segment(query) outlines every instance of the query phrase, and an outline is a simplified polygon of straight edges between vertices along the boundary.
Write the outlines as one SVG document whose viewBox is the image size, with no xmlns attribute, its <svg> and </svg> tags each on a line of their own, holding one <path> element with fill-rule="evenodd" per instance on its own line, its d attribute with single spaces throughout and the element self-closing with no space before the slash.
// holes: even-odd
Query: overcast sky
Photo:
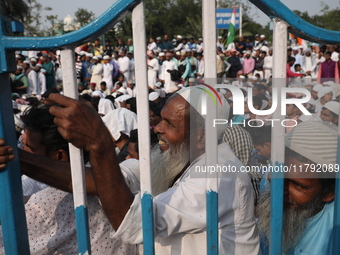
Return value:
<svg viewBox="0 0 340 255">
<path fill-rule="evenodd" d="M 110 7 L 115 0 L 86 0 L 88 1 L 80 0 L 37 0 L 44 6 L 52 7 L 52 11 L 48 12 L 48 14 L 53 15 L 58 15 L 58 19 L 63 19 L 69 14 L 74 17 L 74 14 L 77 9 L 81 7 L 91 11 L 95 13 L 96 17 L 100 16 L 108 7 Z M 313 15 L 318 14 L 322 6 L 322 3 L 326 3 L 331 9 L 335 8 L 340 7 L 340 0 L 280 0 L 292 10 L 308 11 L 309 15 Z M 250 14 L 252 18 L 264 26 L 270 19 L 265 15 L 251 3 L 251 9 Z"/>
</svg>

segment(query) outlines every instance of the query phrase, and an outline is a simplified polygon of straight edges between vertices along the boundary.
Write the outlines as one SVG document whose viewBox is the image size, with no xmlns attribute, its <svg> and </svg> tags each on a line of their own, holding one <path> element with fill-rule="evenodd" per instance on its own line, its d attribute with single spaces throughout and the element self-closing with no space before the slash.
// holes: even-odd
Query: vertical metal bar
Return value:
<svg viewBox="0 0 340 255">
<path fill-rule="evenodd" d="M 270 236 L 270 255 L 282 254 L 282 227 L 283 207 L 284 173 L 283 172 L 272 173 L 271 186 L 271 201 Z M 287 51 L 287 23 L 282 20 L 277 19 L 273 19 L 274 24 L 273 55 L 273 61 L 275 64 L 273 67 L 273 87 L 278 88 L 278 93 L 280 93 L 282 88 L 286 87 L 286 73 Z M 275 166 L 280 167 L 284 165 L 284 161 L 285 143 L 284 144 L 285 131 L 284 127 L 280 125 L 275 125 L 272 129 L 271 141 L 272 145 L 271 158 L 272 162 Z M 281 97 L 278 95 L 278 102 L 276 111 L 273 114 L 273 119 L 278 119 L 282 121 L 285 117 L 281 115 Z"/>
<path fill-rule="evenodd" d="M 215 86 L 216 80 L 216 72 L 217 74 L 216 62 L 216 1 L 203 0 L 202 12 L 203 14 L 203 35 L 205 47 L 204 46 L 205 68 L 205 83 Z M 206 182 L 213 185 L 207 187 L 206 199 L 207 205 L 206 211 L 207 217 L 207 255 L 218 255 L 218 179 L 218 172 L 205 178 L 215 178 L 216 182 Z M 216 117 L 217 113 L 216 106 L 211 100 L 207 99 L 207 112 L 210 112 L 205 117 L 205 136 L 206 142 L 205 146 L 206 162 L 207 166 L 216 166 L 217 162 L 217 130 L 211 124 Z"/>
<path fill-rule="evenodd" d="M 142 1 L 132 10 L 132 18 L 133 36 L 135 51 L 134 49 L 135 55 L 134 54 L 135 62 L 135 75 L 137 83 L 137 97 L 136 95 L 138 112 L 137 119 L 138 117 L 138 132 L 139 156 L 141 180 L 142 208 L 143 242 L 144 254 L 149 255 L 154 254 L 154 242 L 153 205 L 151 193 L 152 189 L 151 184 L 150 157 L 150 134 L 149 111 L 148 93 L 147 80 L 146 51 L 146 33 L 145 26 L 144 7 L 145 3 Z"/>
<path fill-rule="evenodd" d="M 21 181 L 21 176 L 20 167 L 17 150 L 17 144 L 14 125 L 13 110 L 11 101 L 10 82 L 8 73 L 0 73 L 0 137 L 4 139 L 7 145 L 10 145 L 14 148 L 16 159 L 8 164 L 5 170 L 0 172 L 0 215 L 3 238 L 4 246 L 6 254 L 16 255 L 29 254 L 29 247 L 27 229 L 23 199 L 23 195 Z M 6 53 L 2 52 L 2 57 Z"/>
<path fill-rule="evenodd" d="M 88 219 L 87 206 L 87 199 L 85 179 L 85 171 L 83 159 L 83 154 L 82 150 L 77 148 L 69 143 L 70 160 L 72 177 L 72 184 L 74 203 L 76 221 L 76 225 L 78 245 L 78 250 L 79 254 L 91 254 Z M 76 76 L 75 59 L 75 53 L 73 48 L 69 48 L 61 51 L 61 59 L 63 71 L 63 87 L 65 96 L 79 100 L 78 95 Z"/>
</svg>

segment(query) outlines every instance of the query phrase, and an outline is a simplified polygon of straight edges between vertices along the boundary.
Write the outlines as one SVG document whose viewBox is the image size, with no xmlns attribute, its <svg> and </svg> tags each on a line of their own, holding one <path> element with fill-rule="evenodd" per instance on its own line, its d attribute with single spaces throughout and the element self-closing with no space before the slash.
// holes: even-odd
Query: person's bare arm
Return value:
<svg viewBox="0 0 340 255">
<path fill-rule="evenodd" d="M 23 150 L 19 149 L 19 155 L 21 170 L 22 173 L 36 180 L 44 183 L 51 186 L 62 190 L 68 192 L 72 192 L 72 188 L 71 171 L 69 162 L 60 161 L 47 158 L 46 157 L 30 153 Z M 97 195 L 96 187 L 94 182 L 92 173 L 90 168 L 85 168 L 85 174 L 86 188 L 87 194 L 92 195 Z"/>
<path fill-rule="evenodd" d="M 133 201 L 134 197 L 124 180 L 124 178 L 120 170 L 111 135 L 98 114 L 93 107 L 73 99 L 57 94 L 51 94 L 48 99 L 64 107 L 52 106 L 50 109 L 50 113 L 56 116 L 54 122 L 58 126 L 58 130 L 63 137 L 77 147 L 86 150 L 90 153 L 90 159 L 94 181 L 96 186 L 97 193 L 101 201 L 104 210 L 112 226 L 117 230 L 123 219 Z"/>
</svg>

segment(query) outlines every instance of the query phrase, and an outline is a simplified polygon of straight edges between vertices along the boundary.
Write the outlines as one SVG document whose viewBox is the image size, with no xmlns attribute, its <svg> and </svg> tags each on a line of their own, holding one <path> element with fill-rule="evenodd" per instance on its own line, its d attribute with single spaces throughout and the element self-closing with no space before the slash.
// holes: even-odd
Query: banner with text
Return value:
<svg viewBox="0 0 340 255">
<path fill-rule="evenodd" d="M 232 12 L 233 12 L 233 8 L 219 8 L 221 9 L 216 9 L 216 29 L 228 29 L 231 18 Z M 239 29 L 240 19 L 240 8 L 237 8 L 236 10 L 235 29 Z"/>
</svg>

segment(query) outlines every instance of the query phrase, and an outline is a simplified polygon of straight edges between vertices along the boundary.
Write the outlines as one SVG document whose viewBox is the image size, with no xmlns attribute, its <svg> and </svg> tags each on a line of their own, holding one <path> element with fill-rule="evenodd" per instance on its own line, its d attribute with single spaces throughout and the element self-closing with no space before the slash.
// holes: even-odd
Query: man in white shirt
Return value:
<svg viewBox="0 0 340 255">
<path fill-rule="evenodd" d="M 26 60 L 25 62 L 24 60 L 24 67 L 26 77 L 27 75 L 29 85 L 27 89 L 27 94 L 32 95 L 38 95 L 38 92 L 40 92 L 38 78 L 36 71 L 30 68 L 30 62 Z"/>
<path fill-rule="evenodd" d="M 220 47 L 223 53 L 225 50 L 224 45 L 222 41 L 223 40 L 222 36 L 218 36 L 218 40 L 216 45 L 218 46 L 216 47 Z"/>
<path fill-rule="evenodd" d="M 272 49 L 269 49 L 268 54 L 264 59 L 264 63 L 263 67 L 264 71 L 264 78 L 268 80 L 272 75 L 273 59 L 273 55 L 272 57 L 273 51 Z"/>
<path fill-rule="evenodd" d="M 94 56 L 92 60 L 93 61 L 93 65 L 88 68 L 88 71 L 91 75 L 90 83 L 96 83 L 96 90 L 100 90 L 100 84 L 102 80 L 103 70 L 103 65 L 99 62 L 99 58 L 96 56 Z"/>
<path fill-rule="evenodd" d="M 104 60 L 103 69 L 103 76 L 102 81 L 104 81 L 106 82 L 106 86 L 109 91 L 112 91 L 113 87 L 112 74 L 114 70 L 114 66 L 110 63 L 110 57 L 106 55 L 103 59 Z"/>
<path fill-rule="evenodd" d="M 311 79 L 316 79 L 317 77 L 316 69 L 317 65 L 316 59 L 315 58 L 315 54 L 314 57 L 311 53 L 311 51 L 309 48 L 305 50 L 305 53 L 303 57 L 302 58 L 302 71 L 307 74 L 307 75 L 306 79 L 309 75 L 311 81 Z"/>
<path fill-rule="evenodd" d="M 162 121 L 154 128 L 160 140 L 159 145 L 152 154 L 153 165 L 152 174 L 153 202 L 154 212 L 155 248 L 156 254 L 196 255 L 206 251 L 206 189 L 210 189 L 217 181 L 220 194 L 228 195 L 223 199 L 219 200 L 218 230 L 219 238 L 219 254 L 259 254 L 259 240 L 256 230 L 254 212 L 254 197 L 252 185 L 247 173 L 222 173 L 219 178 L 206 178 L 204 173 L 199 171 L 205 164 L 205 147 L 204 118 L 202 114 L 202 107 L 200 103 L 204 92 L 196 87 L 182 89 L 168 100 L 161 113 Z M 139 192 L 131 193 L 126 183 L 133 183 L 137 180 L 135 176 L 124 177 L 118 164 L 111 135 L 94 109 L 87 105 L 57 94 L 51 94 L 48 99 L 67 108 L 53 106 L 50 111 L 58 120 L 61 132 L 76 144 L 89 152 L 92 166 L 93 180 L 104 210 L 116 232 L 112 233 L 111 237 L 133 244 L 143 244 L 143 239 L 141 217 L 141 196 Z M 227 144 L 223 143 L 218 146 L 217 162 L 221 166 L 235 166 L 237 170 L 242 166 Z M 218 106 L 218 118 L 225 119 L 229 114 L 229 106 L 226 100 L 222 98 L 221 106 Z M 218 137 L 222 135 L 226 127 L 220 126 L 216 129 Z M 91 119 L 91 123 L 82 120 Z M 195 121 L 190 126 L 190 119 Z M 101 132 L 100 138 L 96 135 Z M 72 109 L 78 108 L 76 112 Z"/>
<path fill-rule="evenodd" d="M 126 52 L 125 50 L 121 50 L 120 53 L 120 58 L 119 58 L 117 63 L 119 67 L 119 73 L 123 74 L 124 76 L 124 81 L 127 82 L 129 80 L 130 76 L 129 70 L 130 66 L 130 59 L 126 56 Z"/>
<path fill-rule="evenodd" d="M 172 59 L 172 55 L 171 53 L 167 53 L 166 55 L 166 59 L 163 63 L 162 68 L 162 75 L 161 79 L 164 84 L 164 89 L 169 93 L 173 92 L 178 89 L 177 88 L 175 81 L 172 81 L 171 76 L 171 71 L 176 70 L 178 70 L 178 68 L 175 62 L 170 59 Z"/>
<path fill-rule="evenodd" d="M 149 43 L 147 47 L 149 48 L 147 49 L 152 51 L 157 49 L 157 45 L 153 38 L 150 38 L 149 41 Z"/>
</svg>

